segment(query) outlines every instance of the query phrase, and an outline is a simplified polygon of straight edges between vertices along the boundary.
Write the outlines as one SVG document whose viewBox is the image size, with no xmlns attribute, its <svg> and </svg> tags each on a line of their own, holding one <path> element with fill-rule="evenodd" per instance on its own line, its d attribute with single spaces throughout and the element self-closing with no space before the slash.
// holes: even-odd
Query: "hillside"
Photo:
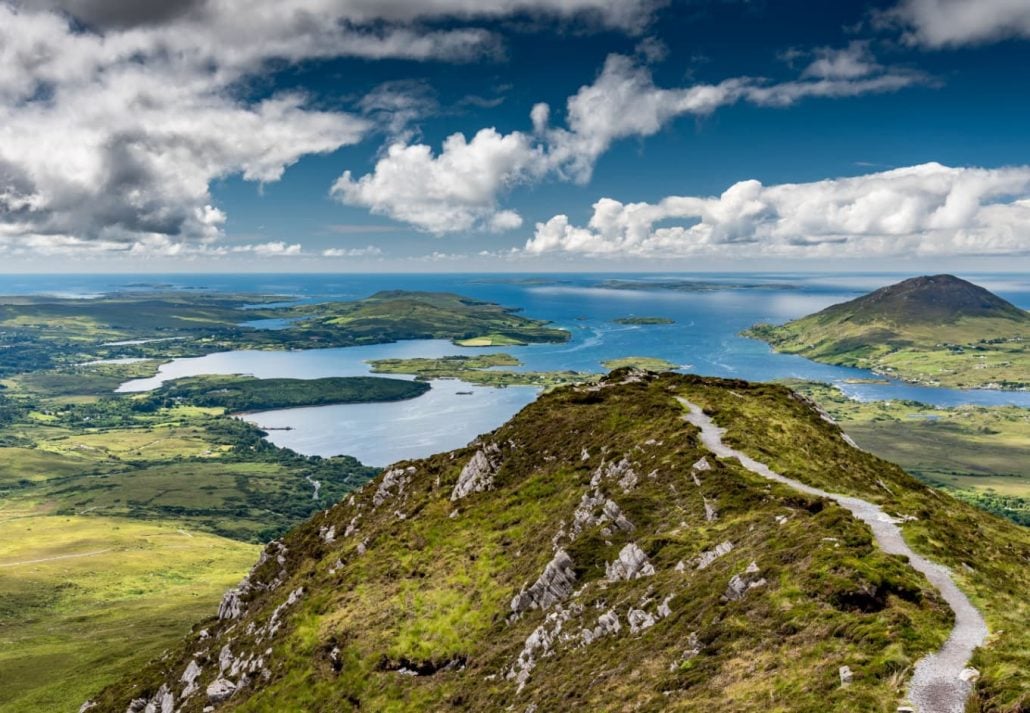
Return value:
<svg viewBox="0 0 1030 713">
<path fill-rule="evenodd" d="M 863 368 L 918 383 L 966 388 L 1022 389 L 1030 387 L 1030 357 L 1025 346 L 1030 337 L 1030 314 L 977 285 L 948 274 L 912 278 L 783 325 L 756 325 L 744 334 L 769 342 L 778 351 L 796 354 L 821 362 Z"/>
<path fill-rule="evenodd" d="M 460 451 L 395 465 L 359 491 L 268 546 L 252 572 L 182 644 L 131 677 L 97 694 L 88 710 L 238 710 L 543 711 L 572 710 L 893 711 L 904 698 L 916 661 L 941 647 L 956 621 L 940 592 L 904 557 L 884 553 L 869 527 L 832 499 L 761 477 L 744 458 L 717 458 L 702 441 L 682 400 L 697 404 L 725 431 L 723 442 L 808 487 L 859 497 L 889 513 L 917 553 L 947 566 L 984 613 L 992 636 L 971 662 L 980 671 L 969 707 L 975 711 L 1019 711 L 1029 706 L 1030 533 L 919 484 L 899 468 L 852 447 L 835 425 L 783 386 L 619 370 L 600 382 L 547 393 L 507 424 Z"/>
</svg>

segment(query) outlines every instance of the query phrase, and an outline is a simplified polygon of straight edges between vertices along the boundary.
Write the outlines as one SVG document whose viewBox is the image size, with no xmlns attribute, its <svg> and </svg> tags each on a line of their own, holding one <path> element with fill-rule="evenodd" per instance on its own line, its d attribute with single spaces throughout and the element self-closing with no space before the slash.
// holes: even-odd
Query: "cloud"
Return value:
<svg viewBox="0 0 1030 713">
<path fill-rule="evenodd" d="M 331 193 L 344 204 L 362 207 L 435 234 L 482 229 L 498 231 L 520 227 L 522 218 L 499 207 L 501 196 L 516 186 L 538 182 L 549 177 L 583 183 L 589 181 L 598 158 L 621 138 L 653 136 L 678 116 L 707 116 L 720 107 L 744 101 L 763 106 L 785 107 L 807 97 L 840 97 L 890 91 L 927 81 L 925 75 L 877 64 L 864 44 L 855 43 L 842 50 L 819 50 L 814 61 L 797 80 L 774 83 L 751 77 L 731 78 L 716 84 L 698 84 L 676 88 L 657 87 L 649 69 L 636 59 L 618 54 L 609 55 L 595 81 L 582 87 L 566 101 L 565 126 L 552 126 L 550 106 L 538 103 L 531 111 L 532 130 L 502 134 L 493 128 L 482 129 L 469 140 L 460 132 L 447 137 L 439 153 L 425 143 L 394 142 L 376 163 L 372 172 L 358 178 L 349 170 L 339 178 Z"/>
<path fill-rule="evenodd" d="M 524 250 L 531 255 L 561 252 L 597 256 L 676 257 L 734 255 L 800 257 L 936 256 L 1030 254 L 1030 238 L 1024 229 L 1030 217 L 1030 166 L 995 169 L 956 168 L 931 163 L 854 177 L 795 184 L 766 186 L 755 180 L 740 181 L 715 197 L 670 196 L 657 203 L 623 203 L 607 197 L 597 201 L 587 226 L 574 226 L 564 214 L 539 224 Z"/>
<path fill-rule="evenodd" d="M 346 57 L 465 61 L 498 55 L 501 41 L 492 31 L 460 23 L 528 13 L 579 19 L 634 33 L 649 16 L 653 0 L 436 0 L 419 4 L 394 0 L 183 0 L 123 2 L 116 0 L 0 0 L 0 244 L 19 250 L 28 245 L 79 246 L 84 240 L 117 251 L 132 251 L 136 246 L 181 243 L 202 246 L 220 238 L 226 218 L 215 206 L 209 188 L 212 181 L 236 174 L 255 182 L 277 181 L 303 155 L 327 153 L 365 139 L 379 121 L 394 135 L 410 138 L 411 121 L 433 110 L 432 96 L 394 85 L 383 85 L 358 105 L 360 114 L 318 110 L 304 93 L 286 93 L 251 101 L 241 89 L 274 64 Z"/>
<path fill-rule="evenodd" d="M 522 220 L 513 211 L 499 211 L 496 201 L 500 193 L 540 169 L 540 148 L 534 146 L 530 136 L 517 131 L 504 135 L 491 128 L 479 130 L 469 141 L 459 132 L 446 139 L 439 154 L 434 155 L 429 145 L 394 143 L 377 162 L 373 172 L 357 179 L 347 170 L 334 184 L 331 193 L 345 203 L 366 207 L 374 213 L 407 222 L 429 232 L 439 233 L 485 227 L 495 229 L 520 225 Z"/>
<path fill-rule="evenodd" d="M 298 243 L 288 244 L 283 241 L 274 241 L 256 244 L 249 244 L 234 246 L 229 250 L 234 253 L 252 253 L 260 257 L 290 257 L 299 256 L 303 254 L 302 246 Z"/>
<path fill-rule="evenodd" d="M 329 248 L 322 251 L 321 256 L 326 257 L 334 258 L 345 257 L 353 258 L 356 257 L 377 257 L 382 255 L 383 251 L 379 248 L 375 246 L 370 245 L 362 248 Z"/>
<path fill-rule="evenodd" d="M 988 43 L 1010 38 L 1030 38 L 1030 3 L 1023 0 L 926 0 L 902 0 L 897 6 L 876 16 L 880 26 L 901 26 L 904 31 L 903 39 L 911 44 L 934 48 Z"/>
</svg>

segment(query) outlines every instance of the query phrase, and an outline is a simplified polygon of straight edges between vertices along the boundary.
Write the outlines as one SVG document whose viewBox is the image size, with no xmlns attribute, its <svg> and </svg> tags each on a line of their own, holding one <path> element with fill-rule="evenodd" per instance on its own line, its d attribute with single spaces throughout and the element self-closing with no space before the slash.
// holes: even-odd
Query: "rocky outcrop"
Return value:
<svg viewBox="0 0 1030 713">
<path fill-rule="evenodd" d="M 219 703 L 229 698 L 235 691 L 237 687 L 233 682 L 223 677 L 219 677 L 208 686 L 206 690 L 207 699 L 211 703 Z"/>
<path fill-rule="evenodd" d="M 617 559 L 606 565 L 606 578 L 610 581 L 628 580 L 655 575 L 655 569 L 648 559 L 647 555 L 634 543 L 630 543 L 622 548 Z"/>
<path fill-rule="evenodd" d="M 766 580 L 760 576 L 760 570 L 757 563 L 753 562 L 741 573 L 737 574 L 732 577 L 722 598 L 728 601 L 735 601 L 743 598 L 746 593 L 752 589 L 766 585 Z"/>
<path fill-rule="evenodd" d="M 457 482 L 451 494 L 451 501 L 456 501 L 473 493 L 486 491 L 493 486 L 493 481 L 500 464 L 500 448 L 495 444 L 489 444 L 479 449 L 462 469 Z"/>
<path fill-rule="evenodd" d="M 413 465 L 405 468 L 398 468 L 390 469 L 383 475 L 375 494 L 373 496 L 373 507 L 378 507 L 392 497 L 402 495 L 406 486 L 416 471 Z"/>
<path fill-rule="evenodd" d="M 580 638 L 583 645 L 587 645 L 603 637 L 616 634 L 621 630 L 621 626 L 618 615 L 615 611 L 610 609 L 598 617 L 596 625 L 592 627 L 586 627 L 581 630 L 580 634 Z"/>
<path fill-rule="evenodd" d="M 545 567 L 544 571 L 532 586 L 519 592 L 511 601 L 511 610 L 515 615 L 531 609 L 547 609 L 553 605 L 564 600 L 572 593 L 576 579 L 573 560 L 564 550 L 559 550 Z"/>
<path fill-rule="evenodd" d="M 734 547 L 732 542 L 728 541 L 724 541 L 711 550 L 706 550 L 699 555 L 696 561 L 696 567 L 699 571 L 705 569 L 712 564 L 715 560 L 724 555 L 729 553 Z"/>
</svg>

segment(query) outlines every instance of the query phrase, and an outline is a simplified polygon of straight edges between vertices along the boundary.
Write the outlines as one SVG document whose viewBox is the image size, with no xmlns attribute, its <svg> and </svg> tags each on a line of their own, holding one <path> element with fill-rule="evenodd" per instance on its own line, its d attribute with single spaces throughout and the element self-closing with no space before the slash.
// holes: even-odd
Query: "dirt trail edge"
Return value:
<svg viewBox="0 0 1030 713">
<path fill-rule="evenodd" d="M 854 497 L 830 493 L 781 475 L 743 453 L 724 444 L 721 439 L 726 429 L 719 428 L 701 408 L 685 399 L 677 399 L 690 411 L 684 418 L 700 430 L 702 443 L 716 456 L 736 458 L 744 468 L 758 475 L 812 495 L 832 499 L 870 527 L 878 545 L 887 553 L 905 555 L 913 568 L 926 576 L 955 613 L 955 625 L 949 637 L 940 650 L 925 656 L 917 662 L 908 690 L 908 699 L 919 713 L 963 713 L 966 701 L 972 689 L 971 671 L 966 668 L 974 650 L 983 644 L 988 634 L 986 623 L 978 610 L 957 586 L 947 568 L 930 561 L 911 550 L 905 541 L 895 519 L 870 502 Z"/>
</svg>

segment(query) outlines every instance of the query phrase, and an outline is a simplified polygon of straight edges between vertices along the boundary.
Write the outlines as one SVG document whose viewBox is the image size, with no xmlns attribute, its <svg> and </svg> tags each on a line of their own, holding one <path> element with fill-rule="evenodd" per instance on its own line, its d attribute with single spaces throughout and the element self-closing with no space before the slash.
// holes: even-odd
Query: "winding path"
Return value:
<svg viewBox="0 0 1030 713">
<path fill-rule="evenodd" d="M 949 637 L 940 650 L 925 656 L 917 662 L 908 690 L 908 699 L 919 713 L 964 713 L 966 700 L 972 688 L 965 670 L 973 651 L 985 641 L 988 630 L 982 615 L 955 583 L 946 567 L 934 563 L 912 551 L 905 541 L 895 519 L 874 504 L 855 497 L 830 493 L 776 473 L 767 466 L 724 444 L 722 439 L 725 429 L 719 428 L 700 407 L 683 398 L 678 399 L 688 410 L 686 420 L 700 429 L 702 442 L 715 456 L 736 458 L 744 468 L 756 474 L 811 495 L 832 499 L 870 527 L 880 548 L 890 554 L 905 555 L 914 569 L 925 575 L 931 584 L 936 587 L 955 615 L 955 625 Z"/>
</svg>

